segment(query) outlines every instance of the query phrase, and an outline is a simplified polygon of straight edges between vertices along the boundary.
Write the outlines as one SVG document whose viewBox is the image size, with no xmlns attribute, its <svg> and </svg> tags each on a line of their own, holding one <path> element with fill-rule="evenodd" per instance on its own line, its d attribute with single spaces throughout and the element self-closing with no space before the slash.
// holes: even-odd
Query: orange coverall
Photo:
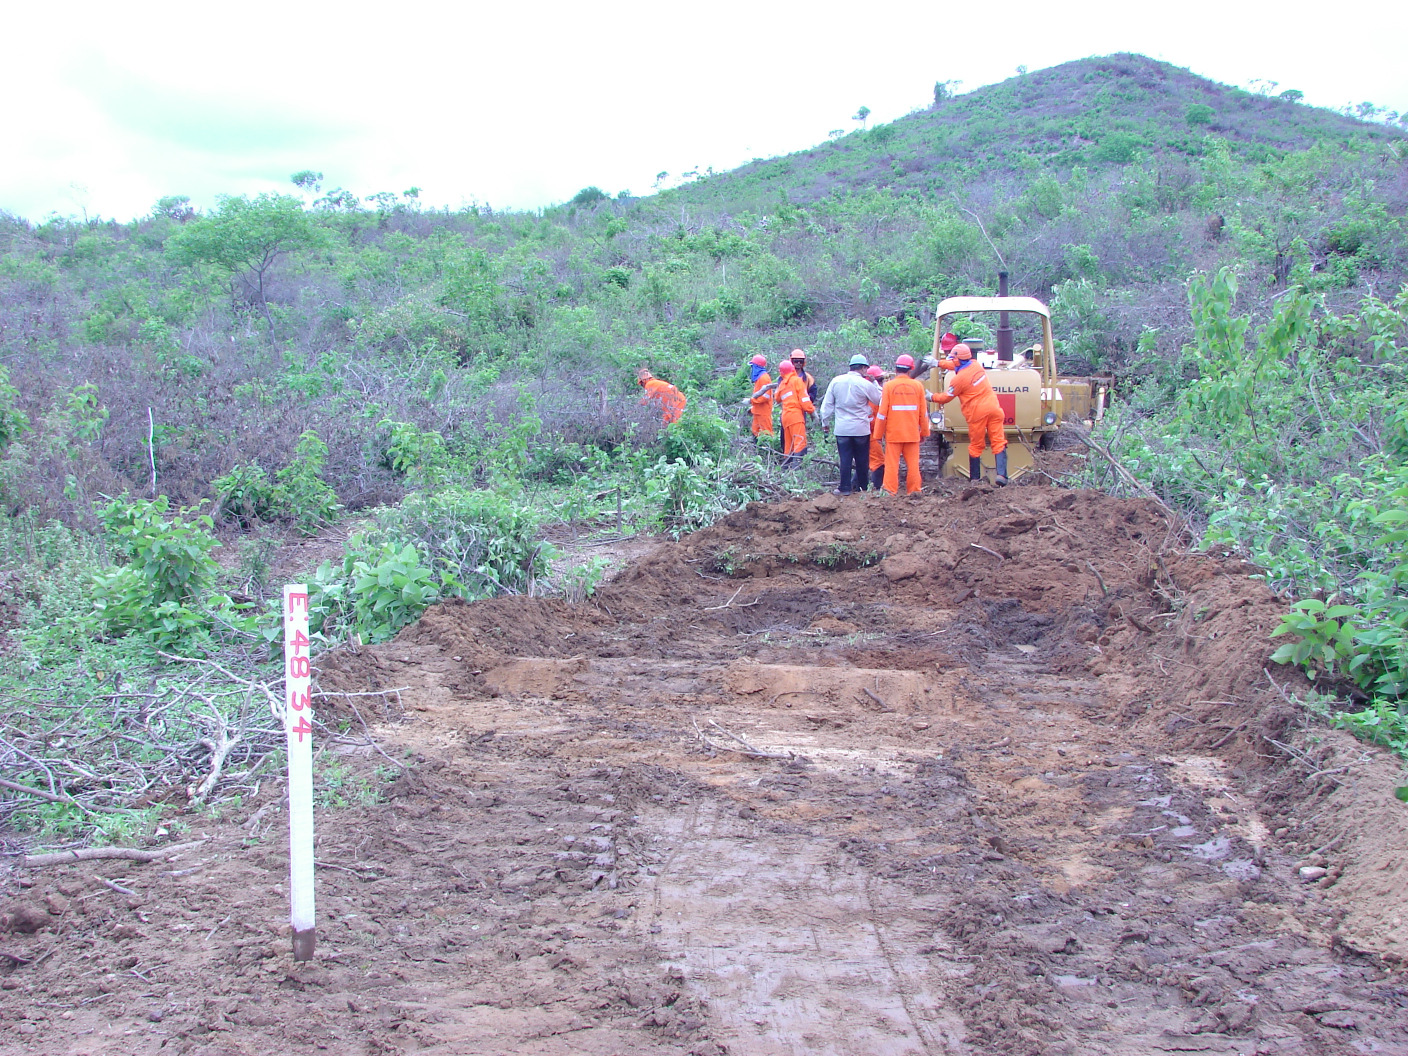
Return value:
<svg viewBox="0 0 1408 1056">
<path fill-rule="evenodd" d="M 882 469 L 885 463 L 885 453 L 883 443 L 876 434 L 875 420 L 879 409 L 878 405 L 870 404 L 871 432 L 869 455 L 869 468 L 872 474 L 878 469 Z"/>
<path fill-rule="evenodd" d="M 805 382 L 794 373 L 784 375 L 776 391 L 776 399 L 781 408 L 781 424 L 783 435 L 783 450 L 786 457 L 799 456 L 807 450 L 807 438 L 804 413 L 814 413 L 815 409 L 808 395 Z"/>
<path fill-rule="evenodd" d="M 752 417 L 752 433 L 754 437 L 773 434 L 773 423 L 772 414 L 774 399 L 772 392 L 759 395 L 759 391 L 772 383 L 768 372 L 762 372 L 754 383 L 753 395 L 750 400 Z"/>
<path fill-rule="evenodd" d="M 931 429 L 925 397 L 927 393 L 920 382 L 906 375 L 899 375 L 884 386 L 881 405 L 877 413 L 872 437 L 885 441 L 885 470 L 882 488 L 892 494 L 897 493 L 899 484 L 899 461 L 902 456 L 906 466 L 907 493 L 920 492 L 922 485 L 919 464 L 920 441 L 930 435 Z"/>
<path fill-rule="evenodd" d="M 942 406 L 956 398 L 960 401 L 962 414 L 968 424 L 970 437 L 969 450 L 970 457 L 977 458 L 981 456 L 989 440 L 995 455 L 1004 451 L 1007 445 L 1004 428 L 1004 414 L 983 368 L 975 362 L 954 375 L 945 393 L 936 395 L 930 394 L 929 399 Z M 952 369 L 955 361 L 940 361 L 941 369 Z"/>
<path fill-rule="evenodd" d="M 679 420 L 686 406 L 686 397 L 673 385 L 661 379 L 651 377 L 645 381 L 643 386 L 645 393 L 642 398 L 641 403 L 655 402 L 658 406 L 664 424 L 671 424 Z"/>
</svg>

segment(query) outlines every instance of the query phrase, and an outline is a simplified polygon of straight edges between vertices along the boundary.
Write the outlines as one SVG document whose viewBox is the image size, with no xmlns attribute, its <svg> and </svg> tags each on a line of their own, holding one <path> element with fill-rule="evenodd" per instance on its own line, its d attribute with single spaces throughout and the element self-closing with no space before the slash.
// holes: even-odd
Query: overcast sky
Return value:
<svg viewBox="0 0 1408 1056">
<path fill-rule="evenodd" d="M 1408 2 L 1397 0 L 1297 7 L 1229 0 L 1137 4 L 1083 0 L 1009 3 L 879 0 L 870 3 L 650 2 L 361 6 L 297 1 L 221 3 L 51 2 L 8 5 L 0 20 L 7 43 L 0 78 L 5 117 L 0 149 L 0 209 L 38 221 L 53 212 L 129 219 L 146 214 L 161 195 L 185 194 L 204 207 L 220 195 L 291 189 L 288 174 L 309 167 L 360 195 L 418 185 L 427 203 L 533 207 L 563 201 L 585 185 L 647 194 L 659 171 L 722 168 L 815 145 L 866 104 L 875 123 L 929 104 L 935 80 L 961 79 L 962 91 L 1072 59 L 1121 51 L 1143 52 L 1231 85 L 1266 79 L 1305 92 L 1307 103 L 1336 107 L 1365 100 L 1408 111 Z"/>
</svg>

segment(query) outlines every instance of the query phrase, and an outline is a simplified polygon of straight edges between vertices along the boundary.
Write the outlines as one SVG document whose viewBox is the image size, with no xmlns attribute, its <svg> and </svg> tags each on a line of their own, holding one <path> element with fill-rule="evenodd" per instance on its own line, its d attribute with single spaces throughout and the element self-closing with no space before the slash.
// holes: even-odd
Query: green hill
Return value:
<svg viewBox="0 0 1408 1056">
<path fill-rule="evenodd" d="M 737 203 L 760 195 L 806 203 L 850 188 L 940 195 L 985 179 L 1025 176 L 1037 168 L 1048 172 L 1204 157 L 1215 140 L 1228 144 L 1237 157 L 1253 162 L 1275 162 L 1291 152 L 1318 146 L 1358 146 L 1374 142 L 1403 142 L 1406 134 L 1401 128 L 1369 123 L 1292 101 L 1298 93 L 1267 97 L 1213 82 L 1183 69 L 1139 55 L 1121 54 L 1073 61 L 935 102 L 932 106 L 866 131 L 855 131 L 817 148 L 780 158 L 761 160 L 685 188 L 679 195 L 689 200 Z"/>
<path fill-rule="evenodd" d="M 634 401 L 633 370 L 643 363 L 734 415 L 750 355 L 806 347 L 823 376 L 857 350 L 880 358 L 927 349 L 933 304 L 947 294 L 994 291 L 999 260 L 1011 271 L 1015 290 L 1050 300 L 1064 369 L 1139 372 L 1176 354 L 1191 333 L 1184 285 L 1190 273 L 1231 265 L 1240 270 L 1239 305 L 1257 316 L 1293 285 L 1338 306 L 1398 285 L 1407 272 L 1405 136 L 1398 130 L 1216 84 L 1141 56 L 1115 55 L 1025 74 L 804 152 L 752 164 L 647 198 L 612 198 L 590 187 L 566 204 L 535 212 L 429 211 L 407 196 L 233 199 L 204 217 L 173 196 L 136 223 L 0 220 L 0 360 L 17 390 L 11 413 L 28 431 L 0 468 L 0 496 L 8 509 L 81 519 L 92 494 L 149 489 L 154 459 L 159 488 L 183 503 L 213 497 L 215 479 L 251 463 L 272 474 L 288 464 L 305 428 L 329 444 L 325 476 L 349 506 L 395 499 L 418 456 L 398 452 L 396 436 L 433 434 L 454 459 L 501 443 L 533 421 L 533 451 L 567 444 L 612 445 L 648 433 Z M 84 400 L 106 415 L 90 443 L 59 442 Z"/>
</svg>

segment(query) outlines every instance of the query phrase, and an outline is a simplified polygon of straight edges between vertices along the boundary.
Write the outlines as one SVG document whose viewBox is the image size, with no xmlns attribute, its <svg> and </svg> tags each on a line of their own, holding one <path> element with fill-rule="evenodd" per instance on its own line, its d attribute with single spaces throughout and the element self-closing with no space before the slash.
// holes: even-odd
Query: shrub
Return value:
<svg viewBox="0 0 1408 1056">
<path fill-rule="evenodd" d="M 271 482 L 263 469 L 257 465 L 235 466 L 229 473 L 213 481 L 216 492 L 216 517 L 234 519 L 242 528 L 249 529 L 259 523 L 279 519 L 295 523 L 302 534 L 310 536 L 334 518 L 341 507 L 336 501 L 336 493 L 320 476 L 328 452 L 327 445 L 310 429 L 300 436 L 293 460 L 276 474 L 276 482 Z"/>
<path fill-rule="evenodd" d="M 473 600 L 503 593 L 525 593 L 534 579 L 542 575 L 556 551 L 538 539 L 538 521 L 534 511 L 497 492 L 451 486 L 433 493 L 412 493 L 399 508 L 380 514 L 377 528 L 394 545 L 414 544 L 426 557 L 447 594 Z"/>
<path fill-rule="evenodd" d="M 662 443 L 666 460 L 670 462 L 683 462 L 689 465 L 697 465 L 706 461 L 717 460 L 724 454 L 734 433 L 731 425 L 716 414 L 698 410 L 691 404 L 680 419 L 666 427 L 662 433 Z"/>
<path fill-rule="evenodd" d="M 1196 103 L 1189 105 L 1185 112 L 1185 119 L 1190 126 L 1205 126 L 1211 124 L 1216 114 L 1215 110 L 1208 104 Z"/>
<path fill-rule="evenodd" d="M 109 540 L 128 563 L 96 573 L 93 582 L 91 623 L 101 632 L 118 638 L 138 631 L 163 648 L 189 644 L 190 639 L 209 633 L 218 619 L 247 631 L 253 628 L 236 610 L 230 598 L 213 590 L 219 567 L 210 553 L 219 544 L 211 533 L 212 519 L 206 515 L 190 516 L 194 511 L 186 508 L 168 517 L 168 500 L 163 495 L 154 501 L 115 499 L 100 514 Z"/>
</svg>

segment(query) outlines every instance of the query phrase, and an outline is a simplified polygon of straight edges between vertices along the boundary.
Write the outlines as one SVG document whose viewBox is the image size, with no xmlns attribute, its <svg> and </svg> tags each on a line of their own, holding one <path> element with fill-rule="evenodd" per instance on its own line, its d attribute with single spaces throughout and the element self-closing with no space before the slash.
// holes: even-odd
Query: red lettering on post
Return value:
<svg viewBox="0 0 1408 1056">
<path fill-rule="evenodd" d="M 304 690 L 300 696 L 299 690 L 295 687 L 290 687 L 289 694 L 289 707 L 294 711 L 306 709 L 310 702 L 310 691 Z"/>
<path fill-rule="evenodd" d="M 309 610 L 309 597 L 307 593 L 290 593 L 288 596 L 288 610 L 290 614 L 294 612 L 297 604 L 301 603 L 304 614 L 307 614 Z"/>
<path fill-rule="evenodd" d="M 296 679 L 309 678 L 311 673 L 310 659 L 306 656 L 294 656 L 289 658 L 287 678 Z"/>
<path fill-rule="evenodd" d="M 301 648 L 306 649 L 311 645 L 310 640 L 301 628 L 295 630 L 291 644 L 295 654 Z"/>
<path fill-rule="evenodd" d="M 299 716 L 296 724 L 290 728 L 290 732 L 298 735 L 299 744 L 301 743 L 305 734 L 311 735 L 313 729 L 306 716 Z"/>
</svg>

